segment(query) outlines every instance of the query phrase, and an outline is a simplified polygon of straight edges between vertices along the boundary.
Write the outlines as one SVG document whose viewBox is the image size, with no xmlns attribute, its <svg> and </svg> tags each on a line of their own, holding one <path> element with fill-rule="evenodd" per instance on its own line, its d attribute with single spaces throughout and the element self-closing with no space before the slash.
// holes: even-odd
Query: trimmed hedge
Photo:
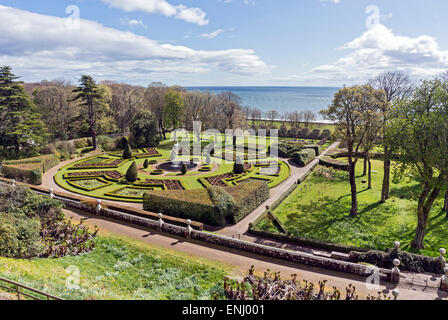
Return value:
<svg viewBox="0 0 448 320">
<path fill-rule="evenodd" d="M 315 149 L 303 149 L 302 151 L 296 152 L 292 155 L 292 158 L 295 163 L 302 167 L 304 167 L 314 160 L 316 156 L 316 152 Z"/>
<path fill-rule="evenodd" d="M 184 190 L 166 192 L 162 191 L 149 191 L 144 194 L 143 199 L 143 206 L 145 210 L 156 212 L 161 212 L 171 216 L 198 221 L 211 225 L 218 226 L 225 226 L 227 221 L 238 222 L 269 198 L 269 190 L 266 182 L 259 182 L 253 182 L 243 185 L 228 187 L 210 187 L 206 189 Z"/>
<path fill-rule="evenodd" d="M 5 161 L 2 167 L 2 171 L 3 175 L 7 178 L 13 179 L 35 185 L 39 185 L 42 184 L 42 174 L 55 166 L 60 163 L 57 155 L 51 154 L 47 155 L 36 157 L 26 159 Z"/>
<path fill-rule="evenodd" d="M 236 187 L 225 187 L 224 189 L 233 197 L 235 206 L 233 214 L 233 222 L 237 223 L 240 221 L 254 210 L 269 198 L 270 194 L 268 183 L 264 181 L 258 181 L 245 184 L 241 184 Z"/>
<path fill-rule="evenodd" d="M 340 170 L 348 171 L 349 167 L 348 163 L 334 159 L 330 157 L 323 157 L 319 159 L 319 164 L 325 166 L 334 168 Z"/>
<path fill-rule="evenodd" d="M 126 180 L 129 182 L 136 182 L 137 180 L 138 175 L 137 166 L 136 162 L 134 161 L 129 168 L 126 174 Z"/>
<path fill-rule="evenodd" d="M 385 268 L 389 269 L 393 268 L 393 259 L 399 259 L 401 263 L 399 268 L 403 270 L 420 273 L 423 272 L 428 272 L 438 274 L 442 274 L 444 265 L 439 258 L 434 258 L 402 251 L 396 248 L 394 248 L 386 251 L 387 252 L 373 250 L 366 252 L 358 252 L 354 251 L 350 252 L 350 256 L 349 261 L 357 263 L 362 262 L 369 263 L 381 268 Z"/>
<path fill-rule="evenodd" d="M 321 146 L 316 144 L 317 145 L 305 145 L 304 144 L 303 149 L 314 149 L 317 157 L 318 156 L 321 154 Z"/>
</svg>

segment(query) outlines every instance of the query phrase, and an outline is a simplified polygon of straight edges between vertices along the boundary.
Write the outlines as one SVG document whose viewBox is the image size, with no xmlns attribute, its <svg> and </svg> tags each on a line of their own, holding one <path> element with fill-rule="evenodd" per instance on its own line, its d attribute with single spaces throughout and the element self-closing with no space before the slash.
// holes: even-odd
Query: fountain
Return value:
<svg viewBox="0 0 448 320">
<path fill-rule="evenodd" d="M 172 172 L 181 172 L 182 165 L 184 164 L 186 165 L 188 170 L 190 170 L 195 168 L 199 165 L 192 161 L 188 161 L 176 160 L 178 153 L 179 149 L 179 145 L 176 141 L 176 143 L 171 151 L 170 157 L 170 161 L 160 164 L 157 168 L 165 171 Z"/>
</svg>

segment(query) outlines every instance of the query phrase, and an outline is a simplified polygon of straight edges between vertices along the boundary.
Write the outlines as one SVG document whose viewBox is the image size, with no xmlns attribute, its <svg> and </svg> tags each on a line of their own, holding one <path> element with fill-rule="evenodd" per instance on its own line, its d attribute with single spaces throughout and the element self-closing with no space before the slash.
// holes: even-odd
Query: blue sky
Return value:
<svg viewBox="0 0 448 320">
<path fill-rule="evenodd" d="M 74 81 L 85 73 L 93 75 L 99 80 L 111 80 L 143 85 L 156 81 L 187 86 L 202 85 L 276 85 L 337 86 L 362 82 L 380 72 L 388 70 L 402 70 L 417 79 L 433 76 L 448 69 L 448 36 L 446 32 L 448 25 L 444 12 L 448 12 L 448 2 L 444 0 L 383 0 L 196 0 L 42 0 L 38 1 L 20 0 L 0 0 L 0 29 L 4 33 L 0 39 L 0 64 L 8 64 L 26 81 L 38 81 L 44 79 L 64 78 Z M 76 9 L 65 13 L 68 6 Z M 75 20 L 78 8 L 80 20 Z"/>
</svg>

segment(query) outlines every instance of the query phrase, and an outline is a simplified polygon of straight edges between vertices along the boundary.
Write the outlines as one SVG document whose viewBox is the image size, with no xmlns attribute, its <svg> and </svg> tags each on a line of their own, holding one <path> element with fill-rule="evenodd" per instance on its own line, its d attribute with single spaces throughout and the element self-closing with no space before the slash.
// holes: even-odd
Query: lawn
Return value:
<svg viewBox="0 0 448 320">
<path fill-rule="evenodd" d="M 59 259 L 35 259 L 27 260 L 0 258 L 0 274 L 4 277 L 66 299 L 92 299 L 123 300 L 134 299 L 157 300 L 169 300 L 212 299 L 215 292 L 222 292 L 222 281 L 229 271 L 223 266 L 207 260 L 192 257 L 170 250 L 153 247 L 141 242 L 122 237 L 109 235 L 95 238 L 96 247 L 93 252 L 83 255 L 66 257 Z M 70 290 L 66 288 L 66 282 L 69 275 L 65 270 L 70 267 L 80 268 L 80 290 Z"/>
<path fill-rule="evenodd" d="M 410 180 L 391 185 L 391 198 L 384 204 L 380 203 L 382 181 L 383 163 L 377 160 L 372 160 L 373 172 L 373 188 L 369 190 L 363 181 L 368 177 L 361 177 L 363 167 L 361 159 L 357 166 L 357 178 L 359 209 L 359 214 L 356 218 L 349 215 L 351 204 L 350 187 L 347 173 L 337 172 L 331 179 L 314 173 L 289 196 L 280 206 L 275 209 L 274 213 L 293 236 L 359 247 L 384 250 L 393 246 L 394 241 L 400 241 L 404 249 L 411 251 L 410 244 L 413 238 L 417 222 L 416 213 L 417 199 L 419 191 L 418 185 Z M 442 211 L 443 201 L 441 196 L 436 202 L 430 216 L 425 241 L 425 249 L 420 252 L 426 255 L 437 256 L 439 248 L 448 246 L 448 220 Z M 274 227 L 269 220 L 265 219 L 258 222 L 256 228 L 264 230 L 276 231 Z"/>
</svg>

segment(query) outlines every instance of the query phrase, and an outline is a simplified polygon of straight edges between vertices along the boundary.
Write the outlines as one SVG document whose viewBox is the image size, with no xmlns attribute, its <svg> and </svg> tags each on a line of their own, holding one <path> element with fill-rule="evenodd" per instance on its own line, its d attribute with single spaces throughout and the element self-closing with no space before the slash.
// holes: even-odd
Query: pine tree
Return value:
<svg viewBox="0 0 448 320">
<path fill-rule="evenodd" d="M 47 130 L 32 100 L 25 91 L 21 82 L 17 81 L 18 77 L 13 74 L 9 66 L 4 66 L 0 68 L 0 156 L 9 157 L 17 157 L 21 155 L 28 155 L 34 152 L 47 138 Z"/>
<path fill-rule="evenodd" d="M 95 151 L 97 148 L 96 130 L 97 114 L 97 108 L 103 104 L 104 100 L 103 92 L 96 83 L 92 77 L 87 75 L 83 75 L 80 80 L 80 86 L 73 91 L 76 95 L 73 99 L 73 101 L 79 100 L 83 101 L 81 105 L 87 108 L 89 116 L 89 122 L 92 141 L 93 147 Z"/>
<path fill-rule="evenodd" d="M 184 162 L 181 167 L 181 172 L 184 176 L 188 171 L 188 168 L 186 164 Z"/>
</svg>

